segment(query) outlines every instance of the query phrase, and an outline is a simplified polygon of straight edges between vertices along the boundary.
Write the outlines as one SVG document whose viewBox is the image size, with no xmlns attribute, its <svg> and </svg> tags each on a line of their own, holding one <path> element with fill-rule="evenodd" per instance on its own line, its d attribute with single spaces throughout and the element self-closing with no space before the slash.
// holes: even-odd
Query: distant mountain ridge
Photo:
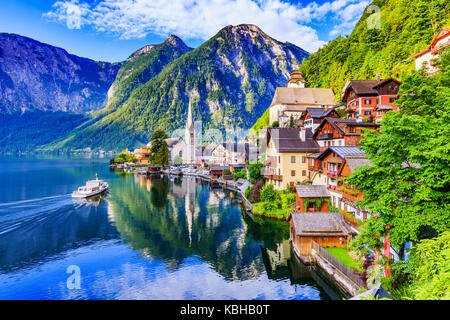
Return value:
<svg viewBox="0 0 450 320">
<path fill-rule="evenodd" d="M 254 25 L 226 26 L 214 36 L 196 49 L 190 49 L 177 37 L 171 36 L 163 44 L 144 47 L 132 55 L 123 65 L 109 93 L 108 107 L 95 113 L 90 125 L 76 131 L 67 138 L 48 147 L 52 149 L 78 149 L 89 146 L 93 148 L 112 149 L 133 148 L 148 142 L 153 131 L 161 127 L 169 133 L 185 125 L 188 106 L 191 102 L 195 120 L 202 120 L 204 129 L 213 128 L 224 131 L 234 126 L 248 129 L 269 105 L 276 87 L 285 85 L 291 72 L 299 67 L 303 59 L 308 57 L 308 52 L 290 43 L 283 43 L 271 38 Z"/>
<path fill-rule="evenodd" d="M 70 54 L 63 49 L 51 46 L 26 37 L 14 34 L 0 33 L 0 113 L 10 113 L 20 111 L 57 111 L 83 113 L 103 108 L 106 104 L 107 92 L 113 82 L 122 63 L 98 62 Z"/>
</svg>

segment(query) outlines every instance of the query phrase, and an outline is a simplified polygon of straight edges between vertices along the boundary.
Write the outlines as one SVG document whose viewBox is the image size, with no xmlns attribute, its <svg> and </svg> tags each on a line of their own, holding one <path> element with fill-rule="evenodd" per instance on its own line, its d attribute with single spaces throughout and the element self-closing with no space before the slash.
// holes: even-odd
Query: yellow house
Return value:
<svg viewBox="0 0 450 320">
<path fill-rule="evenodd" d="M 151 146 L 147 145 L 143 147 L 141 147 L 140 152 L 139 154 L 136 154 L 136 158 L 138 159 L 139 163 L 143 164 L 147 164 L 150 162 L 149 159 L 151 152 Z"/>
<path fill-rule="evenodd" d="M 268 179 L 268 183 L 273 184 L 275 189 L 280 190 L 284 189 L 289 185 L 293 186 L 297 183 L 308 180 L 308 161 L 307 156 L 313 153 L 319 152 L 320 148 L 316 141 L 312 139 L 312 133 L 311 129 L 297 128 L 269 128 L 267 134 L 267 144 L 264 176 Z"/>
</svg>

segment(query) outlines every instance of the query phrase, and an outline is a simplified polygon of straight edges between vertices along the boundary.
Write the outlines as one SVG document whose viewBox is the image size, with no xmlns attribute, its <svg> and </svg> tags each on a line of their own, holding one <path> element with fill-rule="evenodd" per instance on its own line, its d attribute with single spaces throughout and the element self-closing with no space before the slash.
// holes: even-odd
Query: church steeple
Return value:
<svg viewBox="0 0 450 320">
<path fill-rule="evenodd" d="M 195 149 L 194 142 L 195 130 L 194 123 L 192 115 L 192 108 L 191 101 L 189 101 L 188 114 L 187 123 L 186 121 L 185 138 L 186 146 L 187 150 L 186 155 L 186 160 L 187 164 L 191 164 L 195 163 Z"/>
<path fill-rule="evenodd" d="M 194 128 L 194 124 L 192 114 L 192 108 L 191 101 L 189 101 L 188 112 L 188 116 L 186 125 L 186 129 Z"/>
</svg>

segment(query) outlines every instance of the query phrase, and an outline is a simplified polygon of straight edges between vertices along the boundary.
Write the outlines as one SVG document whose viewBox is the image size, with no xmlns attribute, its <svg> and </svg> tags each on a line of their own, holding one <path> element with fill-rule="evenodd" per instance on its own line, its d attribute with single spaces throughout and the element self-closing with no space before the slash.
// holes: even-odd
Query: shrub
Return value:
<svg viewBox="0 0 450 320">
<path fill-rule="evenodd" d="M 250 182 L 255 183 L 259 181 L 264 181 L 264 177 L 261 173 L 261 171 L 264 166 L 265 165 L 261 162 L 257 162 L 250 164 L 248 170 L 249 170 Z"/>
<path fill-rule="evenodd" d="M 230 175 L 231 173 L 232 172 L 228 169 L 224 169 L 223 171 L 223 175 Z"/>
<path fill-rule="evenodd" d="M 233 180 L 236 181 L 239 179 L 246 179 L 247 175 L 247 172 L 245 170 L 241 169 L 237 170 L 233 173 Z"/>
<path fill-rule="evenodd" d="M 264 187 L 264 182 L 262 181 L 258 181 L 254 186 L 252 192 L 251 190 L 249 201 L 253 203 L 260 202 L 261 200 L 260 190 Z"/>
<path fill-rule="evenodd" d="M 270 202 L 274 203 L 279 197 L 278 193 L 277 192 L 274 188 L 272 184 L 269 184 L 261 190 L 261 201 L 266 202 Z"/>
<path fill-rule="evenodd" d="M 279 122 L 278 121 L 274 121 L 272 124 L 273 129 L 274 128 L 278 128 L 279 126 Z"/>
<path fill-rule="evenodd" d="M 253 190 L 253 187 L 252 186 L 248 186 L 245 191 L 245 196 L 248 200 L 250 196 L 250 195 Z"/>
</svg>

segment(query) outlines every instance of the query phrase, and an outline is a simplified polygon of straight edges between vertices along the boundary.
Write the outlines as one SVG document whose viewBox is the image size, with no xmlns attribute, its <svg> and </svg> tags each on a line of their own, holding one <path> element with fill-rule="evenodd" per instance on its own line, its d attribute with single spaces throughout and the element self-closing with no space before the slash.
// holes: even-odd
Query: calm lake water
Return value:
<svg viewBox="0 0 450 320">
<path fill-rule="evenodd" d="M 341 299 L 337 289 L 321 274 L 301 264 L 291 252 L 287 223 L 243 216 L 235 194 L 221 189 L 210 189 L 207 184 L 195 178 L 176 178 L 147 179 L 138 176 L 121 174 L 109 170 L 108 159 L 13 157 L 0 157 L 0 299 L 303 299 Z M 110 184 L 110 191 L 107 197 L 85 203 L 72 200 L 70 193 L 87 180 L 94 178 L 96 173 Z M 72 273 L 66 273 L 70 265 L 80 269 L 80 289 L 68 289 L 67 281 Z"/>
</svg>

